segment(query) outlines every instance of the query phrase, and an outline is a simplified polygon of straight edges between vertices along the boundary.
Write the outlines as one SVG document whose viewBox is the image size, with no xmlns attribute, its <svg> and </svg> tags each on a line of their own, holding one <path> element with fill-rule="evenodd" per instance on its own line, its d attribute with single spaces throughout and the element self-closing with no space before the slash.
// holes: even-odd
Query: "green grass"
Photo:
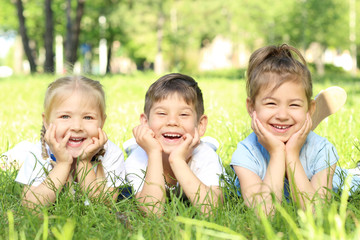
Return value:
<svg viewBox="0 0 360 240">
<path fill-rule="evenodd" d="M 0 171 L 0 239 L 183 239 L 347 239 L 358 239 L 360 235 L 359 229 L 360 213 L 360 194 L 355 193 L 348 199 L 335 195 L 327 205 L 318 206 L 316 213 L 300 211 L 290 202 L 277 206 L 278 211 L 273 218 L 257 217 L 252 210 L 246 208 L 242 200 L 234 195 L 233 188 L 225 189 L 227 196 L 224 205 L 214 210 L 214 215 L 208 216 L 202 215 L 197 207 L 190 207 L 176 198 L 165 205 L 166 212 L 163 217 L 145 217 L 137 210 L 136 203 L 132 200 L 124 200 L 108 207 L 100 203 L 96 203 L 86 206 L 81 201 L 76 201 L 66 193 L 60 194 L 55 204 L 35 214 L 20 205 L 21 186 L 15 183 L 16 171 Z M 220 143 L 218 153 L 222 159 L 228 174 L 232 174 L 229 164 L 238 142 L 242 140 L 251 132 L 250 119 L 245 108 L 246 93 L 244 80 L 205 77 L 197 79 L 204 95 L 206 113 L 210 119 L 206 135 L 217 138 Z M 45 75 L 29 77 L 14 77 L 7 79 L 0 79 L 0 130 L 0 153 L 4 152 L 23 140 L 38 141 L 41 124 L 42 103 L 46 87 L 56 77 Z M 315 132 L 325 137 L 336 146 L 342 167 L 354 167 L 356 162 L 360 160 L 359 125 L 360 114 L 357 105 L 360 101 L 360 79 L 339 75 L 332 75 L 314 79 L 314 93 L 333 85 L 339 85 L 347 91 L 348 99 L 343 109 L 319 125 Z M 107 96 L 107 120 L 104 127 L 110 140 L 121 147 L 124 141 L 132 136 L 131 130 L 139 121 L 139 116 L 143 108 L 145 91 L 158 76 L 137 74 L 133 76 L 120 76 L 94 77 L 104 85 Z M 126 223 L 118 217 L 120 212 L 127 217 Z"/>
</svg>

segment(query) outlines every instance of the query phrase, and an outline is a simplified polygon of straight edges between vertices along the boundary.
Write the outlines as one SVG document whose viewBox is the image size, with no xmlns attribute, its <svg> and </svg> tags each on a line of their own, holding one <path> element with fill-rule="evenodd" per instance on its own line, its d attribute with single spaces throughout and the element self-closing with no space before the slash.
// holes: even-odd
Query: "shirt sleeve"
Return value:
<svg viewBox="0 0 360 240">
<path fill-rule="evenodd" d="M 221 181 L 221 175 L 225 174 L 221 159 L 214 150 L 205 143 L 201 143 L 194 151 L 193 159 L 189 162 L 189 166 L 191 170 L 194 174 L 204 185 L 209 186 L 216 186 L 223 185 Z"/>
<path fill-rule="evenodd" d="M 125 162 L 126 175 L 126 179 L 132 186 L 134 190 L 135 194 L 140 191 L 142 190 L 144 183 L 148 160 L 146 153 L 142 148 L 138 146 L 136 149 L 134 149 Z"/>
<path fill-rule="evenodd" d="M 317 154 L 316 155 L 314 163 L 313 172 L 314 175 L 319 172 L 335 164 L 339 159 L 339 157 L 336 149 L 330 142 L 325 139 L 323 143 L 319 148 L 319 150 Z"/>
<path fill-rule="evenodd" d="M 18 159 L 18 162 L 22 162 L 22 165 L 15 180 L 17 182 L 31 186 L 39 186 L 45 179 L 52 167 L 49 161 L 42 159 L 41 154 L 41 143 L 35 144 L 30 143 L 25 145 L 23 143 L 19 143 L 20 145 L 15 146 L 12 150 L 16 149 L 16 153 L 10 157 Z"/>
<path fill-rule="evenodd" d="M 102 164 L 104 168 L 105 175 L 107 183 L 107 187 L 118 187 L 124 183 L 125 177 L 125 169 L 124 156 L 122 150 L 116 145 L 110 141 L 108 140 L 105 146 L 106 151 L 104 156 L 102 160 Z"/>
<path fill-rule="evenodd" d="M 253 172 L 257 175 L 262 179 L 264 178 L 266 171 L 267 167 L 266 166 L 266 160 L 261 151 L 255 148 L 254 146 L 243 141 L 238 143 L 237 148 L 233 154 L 232 157 L 230 165 L 233 169 L 233 166 L 239 166 L 249 170 Z"/>
</svg>

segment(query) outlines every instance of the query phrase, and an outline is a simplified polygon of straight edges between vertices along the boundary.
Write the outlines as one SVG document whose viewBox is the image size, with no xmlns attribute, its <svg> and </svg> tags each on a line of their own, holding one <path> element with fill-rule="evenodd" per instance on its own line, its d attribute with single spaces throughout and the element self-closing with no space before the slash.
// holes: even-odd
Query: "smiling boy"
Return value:
<svg viewBox="0 0 360 240">
<path fill-rule="evenodd" d="M 200 205 L 203 212 L 207 212 L 222 199 L 222 192 L 219 185 L 220 179 L 223 169 L 220 158 L 209 145 L 200 141 L 206 130 L 208 119 L 204 112 L 202 93 L 194 79 L 183 74 L 172 73 L 162 77 L 152 84 L 146 93 L 144 111 L 140 118 L 141 124 L 132 130 L 138 146 L 130 155 L 125 163 L 127 180 L 133 185 L 136 199 L 141 203 L 140 208 L 146 212 L 160 213 L 163 211 L 165 199 L 170 190 L 180 195 L 180 187 L 190 202 L 194 205 Z"/>
</svg>

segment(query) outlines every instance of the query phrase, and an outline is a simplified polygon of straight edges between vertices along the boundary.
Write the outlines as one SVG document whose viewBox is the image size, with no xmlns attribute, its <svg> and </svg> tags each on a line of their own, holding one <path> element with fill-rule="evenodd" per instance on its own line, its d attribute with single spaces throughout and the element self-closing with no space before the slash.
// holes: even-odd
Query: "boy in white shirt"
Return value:
<svg viewBox="0 0 360 240">
<path fill-rule="evenodd" d="M 222 192 L 220 186 L 220 175 L 224 173 L 223 167 L 220 159 L 210 144 L 204 143 L 200 141 L 206 130 L 208 119 L 204 112 L 202 93 L 194 79 L 185 75 L 174 73 L 163 76 L 151 85 L 146 94 L 144 112 L 140 117 L 141 124 L 132 130 L 137 143 L 140 147 L 135 148 L 125 162 L 127 180 L 133 185 L 136 199 L 141 203 L 140 207 L 144 212 L 162 213 L 168 191 L 180 192 L 179 186 L 192 204 L 201 206 L 202 212 L 207 212 L 222 200 Z"/>
</svg>

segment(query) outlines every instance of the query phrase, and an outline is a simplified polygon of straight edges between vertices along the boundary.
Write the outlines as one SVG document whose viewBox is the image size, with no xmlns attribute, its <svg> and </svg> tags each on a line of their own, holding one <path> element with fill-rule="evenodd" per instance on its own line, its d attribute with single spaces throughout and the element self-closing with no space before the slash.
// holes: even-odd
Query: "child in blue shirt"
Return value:
<svg viewBox="0 0 360 240">
<path fill-rule="evenodd" d="M 304 58 L 296 48 L 285 44 L 278 46 L 269 46 L 258 49 L 250 57 L 247 75 L 247 91 L 248 97 L 246 103 L 248 112 L 252 119 L 251 125 L 254 132 L 239 144 L 232 157 L 231 166 L 236 174 L 236 186 L 240 188 L 242 196 L 248 206 L 253 207 L 259 204 L 268 215 L 273 209 L 272 195 L 275 196 L 276 201 L 281 202 L 283 195 L 287 196 L 291 193 L 292 197 L 304 208 L 307 204 L 317 200 L 325 199 L 330 197 L 330 190 L 339 186 L 341 181 L 338 173 L 334 175 L 335 171 L 341 173 L 341 169 L 337 169 L 336 164 L 339 158 L 335 148 L 328 140 L 312 132 L 313 127 L 311 117 L 315 110 L 315 101 L 311 99 L 312 95 L 312 80 Z M 315 128 L 322 116 L 316 115 Z M 355 179 L 352 184 L 357 184 Z M 346 169 L 342 172 L 347 174 Z"/>
</svg>

